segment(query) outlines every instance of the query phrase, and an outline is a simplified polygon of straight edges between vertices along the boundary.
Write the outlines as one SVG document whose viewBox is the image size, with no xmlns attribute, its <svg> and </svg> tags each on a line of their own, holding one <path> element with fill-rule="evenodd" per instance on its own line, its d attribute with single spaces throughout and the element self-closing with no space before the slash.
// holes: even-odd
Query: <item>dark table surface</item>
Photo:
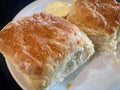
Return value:
<svg viewBox="0 0 120 90">
<path fill-rule="evenodd" d="M 35 0 L 0 0 L 0 29 L 4 28 L 2 27 L 4 26 L 14 18 L 17 13 L 27 5 L 30 3 L 34 1 Z M 4 59 L 2 55 L 0 53 L 0 90 L 22 90 L 14 80 L 11 75 L 7 67 Z M 118 0 L 119 1 L 120 3 L 120 0 Z"/>
<path fill-rule="evenodd" d="M 0 31 L 3 27 L 4 26 L 14 18 L 17 13 L 27 5 L 35 0 L 0 0 Z M 7 67 L 4 59 L 2 55 L 0 53 L 0 90 L 22 90 L 14 80 L 11 75 Z"/>
</svg>

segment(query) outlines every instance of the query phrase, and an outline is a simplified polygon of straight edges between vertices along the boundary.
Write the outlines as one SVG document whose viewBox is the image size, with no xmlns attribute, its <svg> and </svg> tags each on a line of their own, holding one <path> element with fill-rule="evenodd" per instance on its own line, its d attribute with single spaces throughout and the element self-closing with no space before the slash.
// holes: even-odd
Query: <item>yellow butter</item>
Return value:
<svg viewBox="0 0 120 90">
<path fill-rule="evenodd" d="M 66 2 L 60 1 L 53 1 L 55 2 L 50 2 L 46 7 L 45 11 L 48 13 L 52 14 L 56 16 L 63 17 L 67 16 L 69 12 L 69 6 Z"/>
</svg>

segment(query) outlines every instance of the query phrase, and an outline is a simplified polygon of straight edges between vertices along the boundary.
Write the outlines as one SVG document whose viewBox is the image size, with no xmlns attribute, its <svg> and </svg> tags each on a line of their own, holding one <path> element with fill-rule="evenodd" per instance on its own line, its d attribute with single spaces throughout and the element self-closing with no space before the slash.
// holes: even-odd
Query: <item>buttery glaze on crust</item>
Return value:
<svg viewBox="0 0 120 90">
<path fill-rule="evenodd" d="M 0 32 L 0 51 L 6 54 L 6 55 L 9 59 L 14 61 L 18 66 L 21 70 L 30 75 L 36 75 L 40 76 L 45 75 L 52 75 L 48 73 L 52 73 L 54 72 L 54 68 L 63 63 L 63 59 L 66 55 L 67 54 L 72 51 L 75 45 L 79 45 L 82 46 L 86 44 L 82 38 L 82 34 L 78 36 L 76 36 L 77 34 L 75 29 L 76 27 L 67 21 L 61 18 L 55 17 L 51 15 L 48 15 L 44 13 L 39 13 L 41 14 L 36 14 L 30 17 L 23 18 L 22 20 L 15 21 L 10 23 L 1 31 Z"/>
<path fill-rule="evenodd" d="M 114 0 L 75 0 L 75 2 L 70 13 L 68 17 L 68 20 L 82 27 L 82 26 L 86 25 L 85 26 L 90 28 L 96 30 L 96 32 L 109 34 L 113 34 L 120 24 L 120 3 L 119 3 Z"/>
</svg>

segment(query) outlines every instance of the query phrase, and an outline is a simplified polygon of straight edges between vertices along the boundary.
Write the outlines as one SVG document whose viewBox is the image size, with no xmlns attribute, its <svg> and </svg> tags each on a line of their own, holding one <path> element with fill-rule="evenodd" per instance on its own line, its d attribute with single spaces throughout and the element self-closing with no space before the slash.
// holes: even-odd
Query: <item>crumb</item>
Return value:
<svg viewBox="0 0 120 90">
<path fill-rule="evenodd" d="M 120 61 L 117 57 L 115 60 L 114 58 L 114 62 L 115 66 L 118 66 L 116 67 L 120 66 Z"/>
<path fill-rule="evenodd" d="M 120 60 L 119 59 L 115 59 L 114 62 L 116 62 L 114 63 L 118 65 L 120 62 Z"/>
<path fill-rule="evenodd" d="M 97 75 L 94 73 L 93 72 L 92 77 L 95 77 Z"/>
<path fill-rule="evenodd" d="M 68 89 L 72 88 L 73 87 L 73 83 L 71 82 L 69 82 L 66 87 Z"/>
</svg>

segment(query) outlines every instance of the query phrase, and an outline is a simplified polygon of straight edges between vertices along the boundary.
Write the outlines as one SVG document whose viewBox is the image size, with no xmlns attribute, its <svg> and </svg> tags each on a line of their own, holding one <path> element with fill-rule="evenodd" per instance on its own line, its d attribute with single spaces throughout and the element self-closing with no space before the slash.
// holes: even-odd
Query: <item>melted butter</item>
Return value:
<svg viewBox="0 0 120 90">
<path fill-rule="evenodd" d="M 64 17 L 68 15 L 69 11 L 69 6 L 66 2 L 60 1 L 55 1 L 50 3 L 46 6 L 46 10 L 44 10 L 48 13 L 52 14 L 56 16 Z"/>
</svg>

